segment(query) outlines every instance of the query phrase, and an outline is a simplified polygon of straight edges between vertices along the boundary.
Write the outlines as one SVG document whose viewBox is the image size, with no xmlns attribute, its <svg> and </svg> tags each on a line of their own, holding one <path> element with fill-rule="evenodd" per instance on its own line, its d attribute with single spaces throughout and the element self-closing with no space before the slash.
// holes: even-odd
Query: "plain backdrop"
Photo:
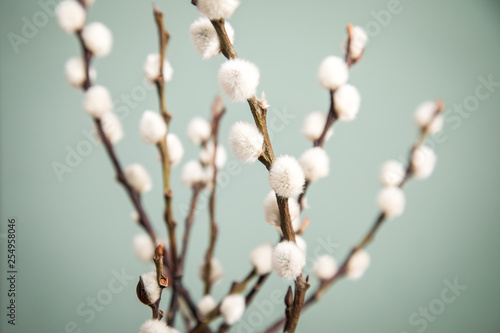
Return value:
<svg viewBox="0 0 500 333">
<path fill-rule="evenodd" d="M 261 70 L 259 93 L 265 90 L 270 104 L 269 117 L 275 153 L 299 155 L 311 145 L 300 134 L 303 119 L 311 110 L 328 110 L 328 94 L 317 82 L 317 67 L 327 55 L 341 55 L 346 25 L 351 22 L 367 28 L 371 37 L 362 61 L 352 68 L 349 82 L 360 90 L 363 103 L 356 121 L 335 124 L 335 134 L 324 147 L 331 157 L 330 177 L 312 185 L 308 194 L 309 209 L 303 214 L 312 220 L 305 236 L 308 246 L 308 274 L 315 257 L 328 252 L 340 261 L 367 230 L 377 214 L 375 198 L 379 188 L 378 171 L 387 159 L 404 159 L 417 134 L 412 112 L 422 101 L 441 97 L 446 104 L 446 123 L 442 134 L 430 140 L 439 157 L 435 173 L 426 181 L 411 181 L 406 188 L 407 202 L 405 215 L 386 223 L 368 250 L 373 260 L 364 277 L 357 282 L 342 280 L 301 317 L 298 332 L 500 332 L 499 241 L 500 141 L 500 10 L 499 1 L 256 1 L 244 0 L 230 21 L 236 31 L 235 47 L 240 57 L 254 62 Z M 150 264 L 139 262 L 132 253 L 132 237 L 142 231 L 130 217 L 133 207 L 118 183 L 102 146 L 91 144 L 92 123 L 82 109 L 82 93 L 69 87 L 64 78 L 64 62 L 80 52 L 76 38 L 61 31 L 50 7 L 46 12 L 42 1 L 4 1 L 0 2 L 1 222 L 1 332 L 135 332 L 151 313 L 135 296 L 135 285 L 139 275 L 153 268 Z M 161 174 L 156 149 L 139 141 L 138 123 L 144 109 L 158 110 L 157 92 L 143 82 L 142 66 L 147 54 L 157 50 L 157 34 L 150 1 L 97 0 L 87 19 L 104 23 L 113 31 L 114 43 L 111 55 L 94 60 L 98 83 L 107 86 L 112 95 L 127 135 L 115 148 L 123 165 L 140 161 L 152 175 L 155 188 L 142 199 L 157 231 L 166 235 L 162 217 Z M 224 279 L 213 288 L 216 300 L 226 293 L 231 282 L 242 278 L 249 272 L 248 253 L 257 245 L 278 240 L 274 229 L 264 222 L 262 201 L 269 190 L 266 169 L 259 164 L 238 165 L 225 171 L 217 200 L 217 219 L 221 228 L 215 254 L 225 269 Z M 172 36 L 167 55 L 176 73 L 167 87 L 168 106 L 173 115 L 170 130 L 182 138 L 186 152 L 183 162 L 196 157 L 199 149 L 188 142 L 185 130 L 190 119 L 197 115 L 208 117 L 212 100 L 220 91 L 215 75 L 224 57 L 203 61 L 191 43 L 188 28 L 199 15 L 189 1 L 157 0 L 157 5 L 164 11 L 166 25 Z M 272 276 L 243 318 L 233 332 L 255 332 L 283 314 L 282 296 L 290 283 Z M 208 241 L 207 196 L 203 196 L 197 212 L 184 280 L 196 300 L 202 296 L 202 285 L 196 273 Z M 17 326 L 7 325 L 6 226 L 8 217 L 17 217 Z M 180 184 L 181 165 L 173 170 L 174 211 L 180 238 L 191 191 Z M 232 103 L 226 98 L 228 112 L 222 121 L 221 140 L 226 147 L 228 129 L 237 120 L 252 121 L 246 103 Z M 71 170 L 58 178 L 53 163 L 66 164 Z M 66 159 L 71 150 L 85 154 L 68 166 Z M 444 289 L 455 282 L 467 288 L 454 294 Z M 443 293 L 454 300 L 445 304 Z M 311 276 L 312 291 L 318 280 Z M 121 283 L 114 276 L 125 275 Z M 229 161 L 235 160 L 228 149 Z"/>
</svg>

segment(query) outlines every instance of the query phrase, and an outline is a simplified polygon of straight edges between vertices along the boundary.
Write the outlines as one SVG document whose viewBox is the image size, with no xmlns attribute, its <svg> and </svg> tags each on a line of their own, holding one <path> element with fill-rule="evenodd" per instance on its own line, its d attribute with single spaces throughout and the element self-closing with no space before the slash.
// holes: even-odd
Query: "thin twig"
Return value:
<svg viewBox="0 0 500 333">
<path fill-rule="evenodd" d="M 221 118 L 225 113 L 225 107 L 221 97 L 217 95 L 212 107 L 212 118 L 211 125 L 212 129 L 211 134 L 213 146 L 213 155 L 211 158 L 211 165 L 213 169 L 212 182 L 212 187 L 209 199 L 210 236 L 209 243 L 205 256 L 205 261 L 203 274 L 205 286 L 204 291 L 205 295 L 210 294 L 212 285 L 211 272 L 212 265 L 211 264 L 215 249 L 218 232 L 218 228 L 215 215 L 215 210 L 216 206 L 215 202 L 216 198 L 217 178 L 218 169 L 216 164 L 216 160 L 218 141 L 218 136 Z"/>
<path fill-rule="evenodd" d="M 326 141 L 329 132 L 331 128 L 338 119 L 338 114 L 335 107 L 335 103 L 334 98 L 335 90 L 329 90 L 330 106 L 326 122 L 320 137 L 313 142 L 313 147 L 323 147 Z M 363 53 L 363 51 L 358 58 L 354 59 L 351 56 L 350 48 L 352 40 L 352 23 L 347 26 L 348 37 L 346 45 L 345 60 L 349 68 L 361 60 Z M 305 208 L 305 196 L 308 189 L 312 182 L 306 181 L 303 192 L 299 195 L 298 202 L 302 212 Z"/>
<path fill-rule="evenodd" d="M 185 228 L 183 237 L 181 255 L 179 259 L 179 266 L 180 274 L 183 274 L 184 265 L 187 252 L 190 234 L 194 220 L 195 213 L 199 195 L 204 186 L 201 182 L 200 184 L 195 184 L 192 188 L 192 196 L 189 210 L 185 222 Z"/>
<path fill-rule="evenodd" d="M 168 324 L 173 326 L 175 322 L 176 313 L 178 306 L 179 274 L 177 244 L 175 230 L 176 223 L 173 218 L 172 203 L 173 194 L 170 187 L 170 162 L 168 148 L 165 137 L 157 145 L 161 156 L 164 190 L 163 194 L 165 202 L 164 218 L 168 231 L 170 243 L 170 251 L 174 280 L 172 286 L 172 291 L 170 304 L 166 318 Z M 155 4 L 153 7 L 153 14 L 157 26 L 159 39 L 159 74 L 155 81 L 159 98 L 160 111 L 167 128 L 172 117 L 168 111 L 166 106 L 165 83 L 163 72 L 167 46 L 170 38 L 170 35 L 164 25 L 163 14 Z"/>
<path fill-rule="evenodd" d="M 262 286 L 270 275 L 270 272 L 266 274 L 260 275 L 256 282 L 252 288 L 247 294 L 245 298 L 245 303 L 247 307 L 251 303 L 254 298 L 256 294 L 261 288 Z"/>
<path fill-rule="evenodd" d="M 160 105 L 160 109 L 166 123 L 168 124 L 171 118 L 171 114 L 167 110 L 165 93 L 164 88 L 164 82 L 165 82 L 163 74 L 164 74 L 164 61 L 166 57 L 166 48 L 170 39 L 170 35 L 164 26 L 163 14 L 156 5 L 154 5 L 153 12 L 158 31 L 159 39 L 160 58 L 159 69 L 159 75 L 155 82 L 158 90 Z"/>
</svg>

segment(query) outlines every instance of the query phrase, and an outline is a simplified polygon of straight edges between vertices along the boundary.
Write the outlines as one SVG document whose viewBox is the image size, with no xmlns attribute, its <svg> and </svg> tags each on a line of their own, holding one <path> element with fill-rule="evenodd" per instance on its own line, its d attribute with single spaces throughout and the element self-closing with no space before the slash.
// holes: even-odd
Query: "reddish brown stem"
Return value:
<svg viewBox="0 0 500 333">
<path fill-rule="evenodd" d="M 185 227 L 182 246 L 181 255 L 179 259 L 179 267 L 181 275 L 183 274 L 183 270 L 185 262 L 192 226 L 194 222 L 194 217 L 198 200 L 199 194 L 203 188 L 203 184 L 195 184 L 192 189 L 192 196 L 189 211 L 185 221 Z"/>
<path fill-rule="evenodd" d="M 213 169 L 212 182 L 212 187 L 209 199 L 209 209 L 210 231 L 209 245 L 206 252 L 205 257 L 204 273 L 203 274 L 205 286 L 204 291 L 205 294 L 210 294 L 211 288 L 212 287 L 211 272 L 212 265 L 211 264 L 215 249 L 216 239 L 217 241 L 218 229 L 215 212 L 216 206 L 216 202 L 217 176 L 218 170 L 216 162 L 216 158 L 218 142 L 218 137 L 221 118 L 225 113 L 225 109 L 220 96 L 217 96 L 213 104 L 212 111 L 212 119 L 211 123 L 212 129 L 211 136 L 213 144 L 213 155 L 211 159 L 211 165 Z"/>
</svg>

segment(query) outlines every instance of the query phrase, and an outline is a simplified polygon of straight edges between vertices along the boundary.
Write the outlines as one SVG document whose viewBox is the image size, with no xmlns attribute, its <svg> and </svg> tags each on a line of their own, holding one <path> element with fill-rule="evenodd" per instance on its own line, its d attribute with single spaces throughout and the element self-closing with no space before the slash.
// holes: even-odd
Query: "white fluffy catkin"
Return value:
<svg viewBox="0 0 500 333">
<path fill-rule="evenodd" d="M 91 52 L 97 56 L 105 56 L 109 54 L 111 50 L 113 42 L 112 32 L 103 24 L 99 22 L 94 22 L 84 27 L 82 31 L 82 37 L 86 46 Z"/>
<path fill-rule="evenodd" d="M 315 147 L 307 150 L 303 153 L 299 161 L 306 178 L 309 181 L 316 181 L 327 176 L 329 172 L 329 157 L 325 151 L 320 147 Z"/>
<path fill-rule="evenodd" d="M 271 166 L 269 174 L 269 183 L 272 189 L 281 197 L 286 198 L 294 197 L 302 193 L 305 180 L 304 173 L 300 165 L 295 158 L 287 155 L 285 155 L 277 158 Z"/>
<path fill-rule="evenodd" d="M 397 217 L 403 213 L 405 206 L 405 196 L 403 191 L 398 187 L 389 186 L 382 189 L 379 193 L 377 198 L 378 204 L 380 208 L 384 213 L 387 218 Z"/>
<path fill-rule="evenodd" d="M 212 20 L 213 19 L 229 18 L 234 12 L 240 3 L 238 0 L 197 0 L 197 7 L 198 11 Z"/>
<path fill-rule="evenodd" d="M 77 1 L 71 0 L 64 0 L 59 3 L 56 8 L 55 11 L 59 25 L 60 25 L 61 29 L 67 33 L 73 33 L 83 28 L 86 18 L 86 14 L 85 10 Z"/>
<path fill-rule="evenodd" d="M 72 57 L 66 61 L 65 66 L 65 74 L 67 81 L 72 87 L 77 88 L 81 88 L 86 78 L 86 74 L 85 63 L 81 57 Z M 96 72 L 94 68 L 91 67 L 89 70 L 90 79 L 95 81 L 96 76 Z"/>
<path fill-rule="evenodd" d="M 319 256 L 314 263 L 313 268 L 314 273 L 318 279 L 323 280 L 327 280 L 334 276 L 337 271 L 337 264 L 335 259 L 332 256 L 324 254 L 326 255 Z"/>
<path fill-rule="evenodd" d="M 234 101 L 244 101 L 255 95 L 259 81 L 260 75 L 259 69 L 252 63 L 241 59 L 231 59 L 224 62 L 219 69 L 218 78 L 219 84 L 224 92 Z"/>
<path fill-rule="evenodd" d="M 443 124 L 443 117 L 441 113 L 435 116 L 436 110 L 438 109 L 438 105 L 434 102 L 430 101 L 426 101 L 417 107 L 414 117 L 416 124 L 421 128 L 426 130 L 428 134 L 433 134 L 438 132 L 442 130 Z"/>
<path fill-rule="evenodd" d="M 264 243 L 253 250 L 250 255 L 250 261 L 255 270 L 258 275 L 262 275 L 270 273 L 272 270 L 272 255 L 273 249 L 271 243 Z"/>
<path fill-rule="evenodd" d="M 362 276 L 370 264 L 370 257 L 368 253 L 362 249 L 358 249 L 353 255 L 348 262 L 346 274 L 347 278 L 352 280 L 356 280 L 362 277 Z"/>
<path fill-rule="evenodd" d="M 190 160 L 184 165 L 181 176 L 181 180 L 184 185 L 188 187 L 192 187 L 198 183 L 204 183 L 206 180 L 205 172 L 202 166 L 199 161 L 195 160 Z"/>
<path fill-rule="evenodd" d="M 288 280 L 294 279 L 300 275 L 305 264 L 305 254 L 294 242 L 290 241 L 283 241 L 277 244 L 273 250 L 272 262 L 273 268 L 278 275 Z"/>
<path fill-rule="evenodd" d="M 152 187 L 152 182 L 149 174 L 145 168 L 141 165 L 136 163 L 132 164 L 125 168 L 124 173 L 125 177 L 127 181 L 136 192 L 141 193 L 146 193 L 150 191 Z"/>
<path fill-rule="evenodd" d="M 385 186 L 398 186 L 402 181 L 404 177 L 405 173 L 405 169 L 403 165 L 399 162 L 394 160 L 390 160 L 385 162 L 382 167 L 380 173 L 380 177 L 381 183 Z"/>
<path fill-rule="evenodd" d="M 199 18 L 191 24 L 189 31 L 191 35 L 192 40 L 198 52 L 203 55 L 203 59 L 209 59 L 216 56 L 221 52 L 220 48 L 220 44 L 218 36 L 210 20 L 206 18 Z M 225 25 L 225 29 L 230 40 L 232 44 L 234 40 L 234 30 L 230 24 L 226 20 Z"/>
<path fill-rule="evenodd" d="M 355 119 L 360 107 L 361 97 L 358 90 L 354 86 L 346 84 L 339 88 L 335 91 L 334 96 L 335 109 L 337 113 L 339 119 L 345 121 L 351 121 Z"/>
<path fill-rule="evenodd" d="M 302 129 L 302 133 L 306 139 L 312 142 L 320 138 L 326 124 L 327 118 L 327 114 L 321 111 L 314 111 L 307 116 L 304 121 Z M 333 129 L 334 128 L 330 127 L 326 134 L 326 141 L 330 138 L 333 133 Z"/>
<path fill-rule="evenodd" d="M 411 158 L 412 168 L 413 175 L 417 178 L 422 179 L 428 178 L 432 173 L 435 167 L 436 162 L 437 158 L 436 155 L 432 149 L 424 145 L 419 145 L 414 151 Z"/>
<path fill-rule="evenodd" d="M 199 153 L 199 158 L 203 165 L 211 165 L 214 152 L 214 144 L 211 140 Z M 218 144 L 215 154 L 215 164 L 219 169 L 224 167 L 224 166 L 227 161 L 227 154 L 225 148 L 220 144 Z"/>
<path fill-rule="evenodd" d="M 266 196 L 264 200 L 264 206 L 265 220 L 270 224 L 275 226 L 280 227 L 280 215 L 275 192 L 271 190 Z M 300 214 L 300 208 L 297 202 L 294 198 L 289 198 L 288 201 L 289 211 L 292 222 L 293 221 L 298 219 Z"/>
<path fill-rule="evenodd" d="M 255 125 L 245 122 L 239 121 L 232 125 L 229 135 L 229 141 L 232 152 L 237 159 L 244 163 L 250 163 L 256 161 L 263 151 L 264 138 Z"/>
<path fill-rule="evenodd" d="M 358 26 L 354 26 L 352 29 L 351 34 L 352 32 L 349 51 L 350 52 L 350 56 L 352 59 L 356 59 L 360 57 L 365 47 L 368 40 L 368 37 L 365 31 L 362 27 Z"/>
<path fill-rule="evenodd" d="M 225 297 L 222 301 L 220 307 L 220 311 L 223 317 L 225 322 L 229 325 L 233 325 L 241 318 L 244 313 L 246 305 L 244 296 L 240 294 L 232 294 Z"/>
<path fill-rule="evenodd" d="M 217 307 L 217 304 L 214 298 L 210 295 L 206 295 L 201 298 L 201 299 L 197 304 L 197 308 L 200 314 L 205 317 L 213 310 Z"/>
<path fill-rule="evenodd" d="M 319 83 L 325 88 L 329 90 L 335 90 L 346 83 L 348 79 L 349 75 L 349 71 L 348 67 L 346 63 L 342 58 L 334 56 L 329 56 L 322 61 L 319 67 L 318 74 Z"/>
<path fill-rule="evenodd" d="M 101 122 L 103 131 L 108 140 L 113 144 L 118 143 L 123 137 L 123 129 L 120 120 L 116 114 L 112 112 L 105 112 L 101 117 Z M 97 136 L 100 141 L 100 136 L 97 134 Z"/>
<path fill-rule="evenodd" d="M 160 63 L 160 55 L 157 53 L 147 54 L 146 60 L 143 66 L 144 75 L 150 84 L 154 84 L 157 79 L 158 79 L 159 75 L 160 67 L 159 69 Z M 165 82 L 171 81 L 173 76 L 173 69 L 169 61 L 165 58 L 163 65 L 163 78 Z"/>
<path fill-rule="evenodd" d="M 160 297 L 161 293 L 161 289 L 158 283 L 156 274 L 156 270 L 140 275 L 143 283 L 143 286 L 148 298 L 151 302 L 152 303 L 156 302 Z"/>
<path fill-rule="evenodd" d="M 91 87 L 86 91 L 83 102 L 83 107 L 86 112 L 93 117 L 99 119 L 104 114 L 112 111 L 113 107 L 113 103 L 109 92 L 106 88 L 102 86 L 97 85 Z"/>
<path fill-rule="evenodd" d="M 214 258 L 212 258 L 211 260 L 210 277 L 209 281 L 210 280 L 211 284 L 215 284 L 216 283 L 221 279 L 223 275 L 223 271 L 222 266 L 218 259 Z M 205 263 L 204 261 L 199 267 L 198 274 L 201 279 L 203 279 Z"/>
<path fill-rule="evenodd" d="M 189 123 L 187 129 L 187 133 L 190 140 L 196 145 L 200 145 L 205 142 L 210 138 L 211 132 L 211 126 L 207 120 L 203 118 L 199 117 L 194 117 Z"/>
<path fill-rule="evenodd" d="M 166 137 L 166 141 L 168 152 L 170 162 L 172 166 L 174 166 L 178 164 L 182 159 L 184 155 L 184 149 L 181 141 L 177 135 L 172 133 L 168 133 Z"/>
<path fill-rule="evenodd" d="M 140 136 L 143 141 L 148 144 L 156 144 L 166 137 L 167 130 L 167 126 L 164 120 L 160 114 L 154 111 L 146 110 L 143 114 L 141 119 L 139 128 L 140 130 Z"/>
<path fill-rule="evenodd" d="M 155 319 L 149 319 L 141 325 L 139 333 L 173 333 L 172 331 L 167 325 L 164 321 Z"/>
<path fill-rule="evenodd" d="M 138 259 L 145 262 L 151 262 L 154 255 L 155 246 L 150 236 L 144 233 L 141 233 L 134 236 L 133 241 L 133 246 L 134 252 Z"/>
</svg>

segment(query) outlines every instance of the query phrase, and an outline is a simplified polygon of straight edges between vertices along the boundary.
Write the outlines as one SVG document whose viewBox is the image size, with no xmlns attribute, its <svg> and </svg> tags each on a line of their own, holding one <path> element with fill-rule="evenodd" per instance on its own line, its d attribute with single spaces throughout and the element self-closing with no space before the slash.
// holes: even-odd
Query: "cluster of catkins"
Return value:
<svg viewBox="0 0 500 333">
<path fill-rule="evenodd" d="M 321 146 L 307 149 L 298 160 L 287 155 L 277 157 L 270 169 L 268 179 L 271 190 L 264 200 L 264 218 L 281 233 L 279 211 L 276 196 L 287 198 L 293 228 L 297 232 L 301 226 L 300 216 L 301 210 L 297 198 L 303 191 L 305 182 L 314 182 L 327 176 L 330 168 L 328 156 Z M 220 145 L 215 146 L 211 139 L 211 124 L 205 119 L 197 116 L 188 123 L 187 132 L 190 142 L 201 147 L 199 159 L 189 161 L 184 165 L 181 176 L 182 183 L 188 187 L 199 186 L 209 188 L 213 186 L 212 157 L 215 149 L 215 166 L 222 169 L 227 159 L 225 149 Z M 306 264 L 306 242 L 297 234 L 295 242 L 284 240 L 273 247 L 269 242 L 261 245 L 250 253 L 250 262 L 258 275 L 268 274 L 274 270 L 278 276 L 290 280 L 297 278 Z M 349 76 L 349 66 L 343 58 L 328 55 L 320 64 L 318 74 L 319 84 L 332 93 L 337 119 L 341 121 L 351 121 L 355 119 L 360 107 L 360 94 L 355 87 L 347 83 Z M 56 11 L 59 22 L 63 30 L 69 33 L 80 33 L 87 49 L 97 56 L 105 56 L 111 51 L 112 34 L 101 22 L 85 25 L 86 15 L 85 9 L 75 0 L 65 0 L 59 4 Z M 228 19 L 240 4 L 237 0 L 197 0 L 197 8 L 205 16 L 198 19 L 191 25 L 189 30 L 196 48 L 205 60 L 220 54 L 221 50 L 218 36 L 210 20 Z M 232 101 L 244 101 L 255 96 L 259 81 L 259 69 L 253 63 L 239 59 L 231 59 L 224 62 L 219 69 L 218 80 L 221 88 Z M 383 187 L 378 196 L 378 205 L 387 219 L 402 214 L 406 199 L 400 186 L 409 172 L 399 161 L 388 161 L 383 165 L 380 176 Z M 113 104 L 107 88 L 97 85 L 89 88 L 85 93 L 83 108 L 89 115 L 102 121 L 104 133 L 111 143 L 116 143 L 124 136 L 118 117 L 112 112 Z M 232 125 L 229 135 L 230 148 L 235 157 L 243 163 L 256 162 L 264 151 L 264 137 L 253 123 L 239 121 Z M 158 112 L 145 111 L 139 125 L 141 139 L 148 144 L 155 145 L 166 139 L 171 166 L 176 166 L 180 162 L 184 154 L 182 143 L 176 135 L 167 131 L 167 126 Z M 411 175 L 420 178 L 427 178 L 432 172 L 437 157 L 429 147 L 420 145 L 413 148 L 411 159 Z M 442 115 L 435 115 L 436 103 L 426 102 L 417 109 L 414 119 L 421 130 L 429 134 L 439 131 L 443 124 Z M 245 298 L 238 294 L 230 294 L 223 299 L 219 308 L 226 323 L 232 325 L 240 319 L 245 309 Z M 320 138 L 325 128 L 328 114 L 321 111 L 314 111 L 305 118 L 302 133 L 307 140 L 314 142 Z M 130 185 L 139 193 L 148 192 L 152 186 L 151 178 L 145 168 L 139 164 L 133 164 L 124 169 L 125 176 Z M 66 64 L 66 76 L 70 85 L 80 89 L 87 77 L 84 60 L 76 57 L 68 60 Z M 345 275 L 351 279 L 359 279 L 370 264 L 370 256 L 363 250 L 359 248 L 349 260 Z M 134 251 L 139 259 L 152 262 L 156 245 L 147 234 L 139 234 L 133 239 Z M 337 272 L 337 261 L 327 254 L 317 258 L 313 266 L 314 274 L 321 280 L 331 279 Z M 368 38 L 363 29 L 356 26 L 351 29 L 348 53 L 351 59 L 360 59 Z M 141 275 L 142 286 L 151 305 L 160 298 L 161 290 L 154 271 Z M 145 76 L 152 85 L 159 77 L 159 54 L 148 54 L 143 68 Z M 172 333 L 177 331 L 158 320 L 148 320 L 140 328 L 140 333 Z M 199 313 L 204 317 L 217 307 L 217 303 L 211 295 L 205 295 L 198 303 Z M 214 258 L 211 263 L 211 282 L 215 283 L 223 277 L 221 262 Z M 165 59 L 163 77 L 165 81 L 171 81 L 173 70 L 169 62 Z M 231 42 L 234 38 L 234 31 L 229 22 L 225 21 L 225 29 Z M 334 132 L 331 127 L 326 134 L 327 141 Z M 94 69 L 90 69 L 90 75 L 93 80 L 96 74 Z M 200 278 L 203 274 L 204 262 L 199 269 Z M 91 5 L 94 1 L 86 0 L 85 5 Z"/>
</svg>

